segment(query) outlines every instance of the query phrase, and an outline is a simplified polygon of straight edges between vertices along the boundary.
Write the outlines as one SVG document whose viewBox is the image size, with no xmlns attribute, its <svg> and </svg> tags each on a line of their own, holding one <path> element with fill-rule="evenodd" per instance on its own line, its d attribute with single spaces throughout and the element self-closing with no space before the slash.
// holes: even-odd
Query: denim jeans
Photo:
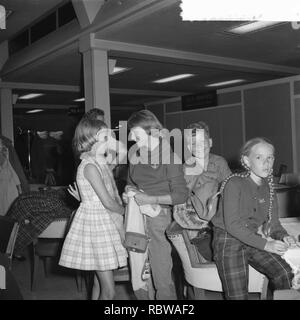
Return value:
<svg viewBox="0 0 300 320">
<path fill-rule="evenodd" d="M 163 207 L 159 215 L 153 218 L 149 217 L 146 218 L 146 224 L 147 234 L 150 238 L 149 247 L 149 260 L 151 267 L 151 271 L 153 280 L 153 284 L 157 294 L 155 296 L 156 300 L 175 300 L 177 299 L 175 287 L 172 277 L 172 272 L 173 264 L 171 254 L 172 249 L 169 240 L 167 239 L 165 231 L 172 221 L 171 210 Z"/>
</svg>

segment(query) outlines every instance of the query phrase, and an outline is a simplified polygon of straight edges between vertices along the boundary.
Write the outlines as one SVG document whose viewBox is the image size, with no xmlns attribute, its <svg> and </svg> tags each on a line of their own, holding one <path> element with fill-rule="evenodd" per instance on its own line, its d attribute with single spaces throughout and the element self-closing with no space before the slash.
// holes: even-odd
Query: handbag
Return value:
<svg viewBox="0 0 300 320">
<path fill-rule="evenodd" d="M 143 234 L 134 232 L 126 232 L 125 234 L 125 238 L 124 247 L 131 251 L 139 253 L 143 253 L 146 252 L 149 240 L 147 236 Z"/>
<path fill-rule="evenodd" d="M 145 229 L 144 220 L 144 216 L 141 214 L 140 209 L 133 197 L 129 197 L 128 203 L 126 207 L 125 220 L 125 239 L 123 244 L 125 248 L 126 248 L 130 251 L 141 253 L 145 253 L 148 245 L 149 239 L 146 234 Z"/>
<path fill-rule="evenodd" d="M 189 196 L 187 200 L 184 204 L 175 205 L 173 209 L 173 215 L 176 222 L 182 227 L 186 229 L 194 229 L 199 230 L 208 227 L 209 222 L 216 212 L 219 198 L 217 193 L 218 189 L 218 185 L 217 181 L 211 179 L 207 179 L 202 183 L 201 183 L 200 187 L 196 187 L 197 183 L 200 179 L 204 180 L 202 176 L 198 176 L 192 184 Z"/>
<path fill-rule="evenodd" d="M 198 252 L 205 260 L 209 262 L 213 261 L 212 239 L 212 230 L 207 228 L 203 228 L 205 229 L 199 231 L 197 236 L 191 239 L 190 242 L 196 247 Z"/>
</svg>

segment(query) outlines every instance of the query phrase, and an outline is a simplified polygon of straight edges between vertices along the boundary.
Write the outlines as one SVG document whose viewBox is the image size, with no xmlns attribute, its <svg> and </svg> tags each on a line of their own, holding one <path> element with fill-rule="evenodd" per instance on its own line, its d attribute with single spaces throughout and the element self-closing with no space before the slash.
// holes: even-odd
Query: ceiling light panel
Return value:
<svg viewBox="0 0 300 320">
<path fill-rule="evenodd" d="M 227 32 L 235 34 L 240 35 L 244 34 L 261 30 L 275 26 L 283 23 L 284 22 L 262 21 L 255 21 L 253 22 L 252 22 L 240 25 L 236 27 L 231 28 L 226 31 Z"/>
<path fill-rule="evenodd" d="M 32 109 L 34 110 L 30 110 L 25 113 L 29 114 L 43 112 L 43 110 L 41 109 Z"/>
<path fill-rule="evenodd" d="M 28 100 L 36 98 L 45 95 L 41 93 L 30 93 L 32 94 L 27 94 L 19 97 L 18 99 L 23 100 Z"/>
<path fill-rule="evenodd" d="M 116 75 L 116 74 L 130 70 L 130 68 L 120 67 L 114 67 L 113 72 L 109 75 Z"/>
<path fill-rule="evenodd" d="M 222 82 L 214 83 L 206 85 L 206 87 L 215 87 L 229 85 L 238 83 L 246 81 L 243 79 L 234 79 L 236 80 L 231 80 Z"/>
<path fill-rule="evenodd" d="M 152 82 L 155 83 L 165 83 L 169 82 L 176 81 L 183 79 L 184 79 L 195 76 L 194 74 L 179 74 L 177 75 L 165 78 L 159 79 Z"/>
</svg>

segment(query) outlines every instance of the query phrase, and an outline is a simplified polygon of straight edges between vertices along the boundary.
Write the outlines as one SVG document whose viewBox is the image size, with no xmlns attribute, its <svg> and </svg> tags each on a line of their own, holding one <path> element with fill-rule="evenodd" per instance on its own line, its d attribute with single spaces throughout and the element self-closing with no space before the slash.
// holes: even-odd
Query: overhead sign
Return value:
<svg viewBox="0 0 300 320">
<path fill-rule="evenodd" d="M 217 106 L 217 96 L 216 91 L 212 91 L 212 92 L 201 93 L 192 95 L 182 96 L 182 110 L 190 110 L 194 109 L 203 108 L 213 107 Z"/>
</svg>

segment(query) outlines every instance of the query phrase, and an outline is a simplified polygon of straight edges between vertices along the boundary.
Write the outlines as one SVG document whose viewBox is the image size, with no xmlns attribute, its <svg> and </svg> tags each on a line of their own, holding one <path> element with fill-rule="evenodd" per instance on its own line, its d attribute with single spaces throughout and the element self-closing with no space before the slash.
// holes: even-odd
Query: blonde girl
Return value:
<svg viewBox="0 0 300 320">
<path fill-rule="evenodd" d="M 263 138 L 254 138 L 245 143 L 241 151 L 241 162 L 247 172 L 241 174 L 234 174 L 225 180 L 221 188 L 222 196 L 218 212 L 212 220 L 214 227 L 214 234 L 213 245 L 214 257 L 223 286 L 226 299 L 248 299 L 248 265 L 250 265 L 268 277 L 274 289 L 290 289 L 293 276 L 291 268 L 281 257 L 291 245 L 295 245 L 295 239 L 287 233 L 280 223 L 278 216 L 278 210 L 277 199 L 273 189 L 272 174 L 274 159 L 274 146 L 267 140 Z"/>
<path fill-rule="evenodd" d="M 115 294 L 115 289 L 113 277 L 113 270 L 127 265 L 127 253 L 122 244 L 123 231 L 122 218 L 124 211 L 111 171 L 106 163 L 105 154 L 110 147 L 117 142 L 111 136 L 104 122 L 97 120 L 82 119 L 77 126 L 73 140 L 74 148 L 80 156 L 81 162 L 78 167 L 76 180 L 79 190 L 81 202 L 77 211 L 65 240 L 62 251 L 59 264 L 65 267 L 82 270 L 94 270 L 95 274 L 92 295 L 92 299 L 109 300 L 113 299 Z"/>
</svg>

